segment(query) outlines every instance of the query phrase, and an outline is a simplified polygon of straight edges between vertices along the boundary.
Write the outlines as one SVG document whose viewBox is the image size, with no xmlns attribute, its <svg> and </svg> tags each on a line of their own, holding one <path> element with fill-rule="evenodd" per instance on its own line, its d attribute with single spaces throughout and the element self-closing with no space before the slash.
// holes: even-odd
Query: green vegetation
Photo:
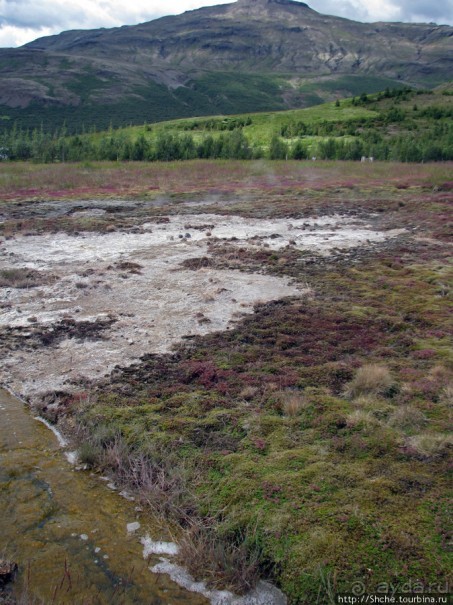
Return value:
<svg viewBox="0 0 453 605">
<path fill-rule="evenodd" d="M 284 109 L 286 106 L 281 97 L 281 89 L 287 86 L 284 77 L 241 73 L 219 72 L 208 74 L 181 87 L 171 90 L 162 84 L 149 80 L 142 84 L 131 84 L 121 96 L 115 91 L 109 98 L 109 91 L 113 85 L 121 88 L 124 84 L 119 77 L 104 78 L 97 76 L 94 69 L 87 65 L 81 74 L 73 74 L 66 88 L 80 100 L 76 105 L 60 103 L 49 106 L 45 103 L 34 101 L 25 109 L 0 105 L 0 113 L 11 123 L 17 122 L 23 130 L 42 128 L 48 133 L 64 127 L 71 134 L 94 130 L 106 130 L 111 126 L 117 128 L 147 122 L 154 123 L 188 116 Z M 47 86 L 47 95 L 52 96 L 52 84 L 41 82 Z M 303 106 L 310 105 L 308 94 L 307 99 Z M 104 102 L 99 102 L 99 96 L 104 96 Z M 322 99 L 317 98 L 315 102 L 320 103 Z M 219 90 L 225 93 L 220 95 Z"/>
<path fill-rule="evenodd" d="M 214 102 L 214 106 L 223 113 L 238 113 L 252 111 L 263 111 L 270 108 L 277 110 L 286 107 L 281 97 L 281 87 L 287 87 L 284 76 L 250 74 L 225 72 L 213 72 L 205 75 L 193 82 L 192 89 L 197 93 L 201 93 Z"/>
<path fill-rule="evenodd" d="M 405 88 L 404 85 L 399 85 L 393 80 L 387 78 L 374 76 L 363 76 L 345 75 L 336 78 L 328 77 L 313 82 L 309 82 L 301 85 L 300 90 L 305 92 L 327 91 L 338 94 L 338 91 L 344 92 L 345 97 L 352 95 L 357 96 L 361 95 L 365 91 L 368 93 L 378 93 L 386 88 L 399 89 Z"/>
<path fill-rule="evenodd" d="M 401 88 L 370 95 L 363 93 L 357 97 L 301 110 L 248 114 L 228 117 L 192 118 L 116 130 L 110 129 L 106 132 L 68 136 L 66 128 L 51 134 L 44 129 L 29 131 L 20 130 L 15 126 L 0 137 L 2 156 L 15 160 L 32 160 L 42 162 L 97 160 L 166 161 L 196 159 L 248 159 L 266 157 L 273 159 L 305 159 L 316 157 L 320 159 L 359 160 L 363 157 L 404 162 L 444 161 L 453 159 L 453 101 L 448 92 L 417 91 Z"/>
</svg>

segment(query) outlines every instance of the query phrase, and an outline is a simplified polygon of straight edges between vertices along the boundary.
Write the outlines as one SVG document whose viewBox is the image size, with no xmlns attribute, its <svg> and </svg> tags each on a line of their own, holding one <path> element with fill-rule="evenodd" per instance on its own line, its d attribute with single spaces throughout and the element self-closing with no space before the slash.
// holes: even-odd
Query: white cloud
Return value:
<svg viewBox="0 0 453 605">
<path fill-rule="evenodd" d="M 69 3 L 65 0 L 43 0 L 39 2 L 32 0 L 0 0 L 0 46 L 18 46 L 42 36 L 58 33 L 65 30 L 76 29 L 86 29 L 136 24 L 170 14 L 176 14 L 202 7 L 222 3 L 217 0 L 174 0 L 170 3 L 166 0 L 136 0 L 132 2 L 124 0 L 73 0 Z"/>
<path fill-rule="evenodd" d="M 324 14 L 334 15 L 358 21 L 391 21 L 398 17 L 398 10 L 389 0 L 368 0 L 364 2 L 360 0 L 312 0 L 309 4 L 312 8 Z"/>
<path fill-rule="evenodd" d="M 174 0 L 170 3 L 166 0 L 90 0 L 38 0 L 0 0 L 0 46 L 18 46 L 42 36 L 60 32 L 69 29 L 85 29 L 133 24 L 150 20 L 169 14 L 177 14 L 198 8 L 228 2 L 228 0 Z M 362 21 L 434 21 L 440 23 L 453 23 L 453 0 L 444 0 L 436 2 L 429 0 L 307 0 L 308 4 L 314 9 L 322 13 L 336 15 L 351 19 Z"/>
<path fill-rule="evenodd" d="M 39 37 L 46 36 L 54 32 L 49 28 L 36 29 L 30 28 L 21 28 L 9 25 L 0 25 L 0 47 L 13 47 L 20 46 Z"/>
<path fill-rule="evenodd" d="M 433 21 L 441 24 L 446 23 L 453 24 L 453 0 L 440 0 L 436 2 L 432 2 L 432 0 L 398 0 L 399 9 L 401 18 L 420 22 Z"/>
<path fill-rule="evenodd" d="M 369 22 L 377 21 L 434 22 L 441 24 L 453 24 L 453 0 L 443 0 L 435 2 L 431 0 L 308 0 L 308 4 L 314 9 L 321 13 L 335 15 L 355 20 Z"/>
</svg>

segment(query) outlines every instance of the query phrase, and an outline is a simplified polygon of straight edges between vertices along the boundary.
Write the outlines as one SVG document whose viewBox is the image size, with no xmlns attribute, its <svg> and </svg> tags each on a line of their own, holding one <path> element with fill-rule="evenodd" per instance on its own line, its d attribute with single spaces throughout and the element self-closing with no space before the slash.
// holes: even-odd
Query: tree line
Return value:
<svg viewBox="0 0 453 605">
<path fill-rule="evenodd" d="M 122 131 L 109 131 L 104 135 L 82 135 L 66 136 L 64 130 L 50 134 L 42 130 L 27 131 L 13 129 L 8 133 L 0 134 L 0 159 L 19 160 L 31 160 L 44 163 L 55 162 L 71 162 L 89 160 L 138 161 L 164 161 L 185 160 L 201 158 L 252 159 L 253 153 L 247 139 L 241 129 L 225 132 L 215 137 L 208 135 L 197 141 L 190 133 L 177 134 L 165 131 L 158 133 L 156 139 L 151 141 L 142 134 L 136 138 Z"/>
<path fill-rule="evenodd" d="M 438 122 L 429 130 L 415 130 L 387 137 L 376 128 L 359 128 L 356 123 L 352 125 L 343 124 L 344 130 L 337 129 L 332 122 L 321 139 L 308 138 L 314 129 L 300 122 L 287 125 L 274 135 L 267 146 L 252 146 L 241 128 L 212 134 L 206 133 L 195 137 L 189 132 L 176 133 L 163 130 L 152 140 L 143 134 L 135 137 L 127 132 L 111 130 L 102 135 L 79 135 L 67 136 L 64 130 L 50 134 L 42 130 L 26 131 L 14 128 L 8 133 L 0 134 L 0 160 L 28 160 L 45 163 L 56 162 L 71 162 L 91 160 L 130 161 L 167 161 L 201 159 L 238 159 L 242 160 L 263 158 L 301 160 L 316 157 L 320 159 L 359 160 L 364 156 L 373 157 L 378 160 L 387 160 L 412 162 L 453 160 L 453 124 L 446 122 Z"/>
</svg>

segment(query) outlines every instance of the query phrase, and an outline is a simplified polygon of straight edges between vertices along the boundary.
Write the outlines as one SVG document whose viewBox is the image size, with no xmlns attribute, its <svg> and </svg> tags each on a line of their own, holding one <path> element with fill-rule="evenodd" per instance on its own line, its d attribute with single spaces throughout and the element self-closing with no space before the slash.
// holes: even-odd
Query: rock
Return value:
<svg viewBox="0 0 453 605">
<path fill-rule="evenodd" d="M 18 565 L 14 562 L 3 559 L 0 559 L 0 586 L 4 585 L 13 580 L 16 573 L 18 569 Z"/>
<path fill-rule="evenodd" d="M 132 534 L 130 533 L 135 533 L 140 527 L 140 523 L 138 522 L 130 522 L 132 523 L 128 523 L 126 527 L 127 527 L 127 533 Z"/>
</svg>

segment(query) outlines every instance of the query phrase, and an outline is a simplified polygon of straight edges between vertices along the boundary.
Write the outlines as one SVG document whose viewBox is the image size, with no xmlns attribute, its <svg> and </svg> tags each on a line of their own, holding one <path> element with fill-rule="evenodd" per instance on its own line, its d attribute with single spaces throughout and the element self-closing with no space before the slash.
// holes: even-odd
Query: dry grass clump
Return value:
<svg viewBox="0 0 453 605">
<path fill-rule="evenodd" d="M 415 456 L 424 459 L 433 459 L 440 458 L 446 455 L 453 445 L 453 436 L 445 434 L 438 434 L 424 433 L 410 437 L 407 441 L 407 448 L 410 453 Z"/>
<path fill-rule="evenodd" d="M 424 427 L 428 421 L 425 415 L 421 411 L 414 407 L 409 405 L 405 405 L 395 410 L 388 420 L 388 424 L 392 427 L 406 431 L 417 431 Z"/>
<path fill-rule="evenodd" d="M 384 365 L 374 364 L 366 364 L 357 370 L 356 374 L 352 381 L 346 386 L 345 396 L 352 399 L 364 395 L 377 395 L 388 396 L 392 394 L 395 387 L 395 383 L 388 368 Z"/>
<path fill-rule="evenodd" d="M 258 387 L 254 387 L 249 385 L 250 386 L 246 386 L 240 393 L 239 396 L 243 399 L 247 401 L 251 400 L 256 396 L 259 391 Z"/>
<path fill-rule="evenodd" d="M 392 415 L 396 408 L 389 402 L 375 395 L 363 395 L 354 399 L 352 403 L 355 410 L 359 410 L 369 412 L 373 415 L 373 417 L 380 421 L 385 421 L 388 417 Z"/>
<path fill-rule="evenodd" d="M 347 416 L 346 421 L 348 427 L 353 428 L 360 427 L 366 430 L 372 429 L 376 427 L 381 424 L 377 418 L 369 411 L 365 411 L 360 409 L 357 409 Z"/>
<path fill-rule="evenodd" d="M 436 365 L 430 369 L 428 374 L 431 379 L 440 381 L 444 382 L 452 378 L 452 370 L 442 365 Z"/>
<path fill-rule="evenodd" d="M 297 392 L 283 392 L 281 395 L 281 404 L 282 410 L 284 415 L 290 417 L 294 417 L 300 414 L 307 405 L 307 402 L 305 398 L 301 393 Z"/>
<path fill-rule="evenodd" d="M 176 464 L 170 457 L 162 459 L 157 451 L 153 453 L 132 448 L 120 433 L 104 425 L 99 425 L 90 436 L 85 427 L 79 427 L 78 461 L 90 468 L 95 468 L 111 476 L 118 485 L 134 492 L 139 501 L 148 506 L 158 515 L 165 517 L 169 516 L 186 524 L 193 517 L 194 505 L 190 496 L 190 490 L 186 476 L 186 470 L 183 463 Z"/>
<path fill-rule="evenodd" d="M 453 383 L 450 383 L 445 386 L 442 390 L 440 396 L 440 402 L 444 404 L 449 406 L 453 406 Z"/>
<path fill-rule="evenodd" d="M 369 409 L 371 410 L 375 408 L 378 402 L 375 396 L 371 395 L 362 395 L 356 398 L 355 398 L 353 403 L 356 408 L 361 409 Z"/>
<path fill-rule="evenodd" d="M 259 579 L 259 571 L 258 564 L 259 554 L 257 548 L 249 548 L 245 545 L 247 541 L 243 536 L 238 544 L 230 540 L 220 538 L 212 528 L 196 523 L 187 531 L 179 542 L 179 549 L 178 558 L 194 577 L 203 579 L 209 588 L 214 588 L 231 590 L 238 594 L 242 594 L 252 589 Z"/>
</svg>

